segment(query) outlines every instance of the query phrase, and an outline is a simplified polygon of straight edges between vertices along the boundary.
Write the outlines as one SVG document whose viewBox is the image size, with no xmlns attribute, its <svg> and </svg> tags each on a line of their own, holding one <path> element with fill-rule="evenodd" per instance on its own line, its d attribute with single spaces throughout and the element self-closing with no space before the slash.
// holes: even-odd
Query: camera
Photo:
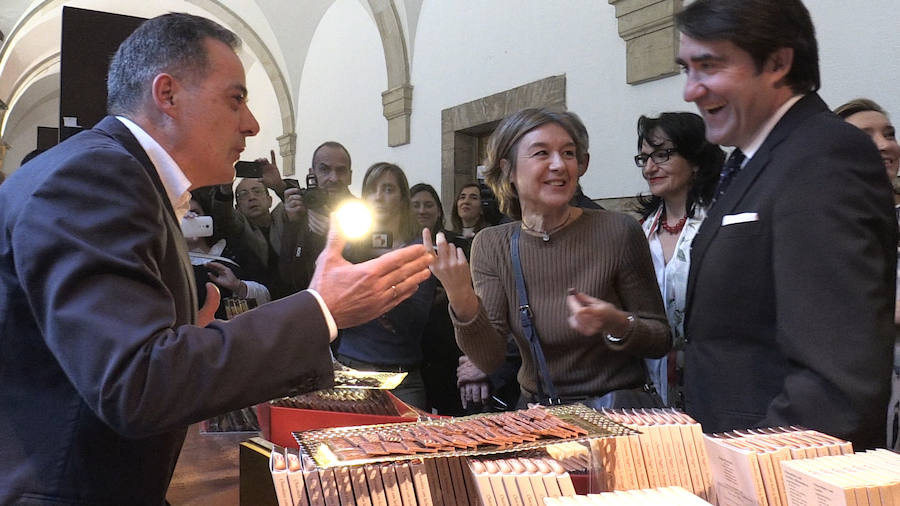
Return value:
<svg viewBox="0 0 900 506">
<path fill-rule="evenodd" d="M 262 178 L 262 163 L 255 161 L 239 161 L 234 164 L 235 172 L 235 176 L 243 178 Z"/>
<path fill-rule="evenodd" d="M 393 247 L 392 240 L 392 234 L 389 232 L 373 232 L 372 236 L 371 245 L 372 249 L 389 249 Z"/>
<path fill-rule="evenodd" d="M 183 218 L 181 221 L 181 230 L 185 238 L 209 237 L 213 235 L 213 219 L 209 216 L 196 216 L 192 218 Z"/>
<path fill-rule="evenodd" d="M 319 211 L 328 206 L 330 202 L 330 198 L 327 190 L 319 187 L 316 174 L 308 174 L 306 177 L 306 188 L 300 190 L 304 203 L 307 208 L 315 211 Z"/>
</svg>

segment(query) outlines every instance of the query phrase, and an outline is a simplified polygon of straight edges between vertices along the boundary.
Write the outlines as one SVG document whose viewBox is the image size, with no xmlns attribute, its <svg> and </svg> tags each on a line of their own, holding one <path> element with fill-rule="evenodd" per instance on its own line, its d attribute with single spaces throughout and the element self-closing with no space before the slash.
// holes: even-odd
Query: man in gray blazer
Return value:
<svg viewBox="0 0 900 506">
<path fill-rule="evenodd" d="M 328 345 L 339 329 L 374 319 L 413 293 L 429 274 L 430 255 L 421 245 L 394 252 L 366 264 L 351 265 L 341 257 L 343 242 L 334 227 L 308 290 L 262 306 L 226 322 L 209 320 L 219 300 L 214 290 L 198 316 L 192 271 L 178 224 L 188 204 L 190 188 L 229 182 L 246 137 L 257 134 L 259 126 L 247 106 L 244 70 L 235 52 L 239 42 L 235 34 L 208 20 L 185 14 L 169 14 L 147 21 L 122 44 L 112 60 L 108 80 L 108 116 L 96 126 L 47 151 L 9 178 L 0 191 L 0 504 L 161 505 L 189 423 L 289 393 L 331 386 L 333 379 Z"/>
<path fill-rule="evenodd" d="M 686 310 L 686 409 L 710 432 L 759 426 L 802 425 L 851 440 L 857 449 L 883 445 L 893 337 L 892 313 L 897 226 L 892 212 L 891 188 L 872 140 L 831 113 L 818 95 L 819 77 L 817 45 L 809 13 L 800 0 L 697 0 L 675 16 L 681 37 L 678 59 L 686 74 L 684 100 L 696 103 L 712 143 L 737 147 L 723 170 L 716 198 L 692 246 Z"/>
</svg>

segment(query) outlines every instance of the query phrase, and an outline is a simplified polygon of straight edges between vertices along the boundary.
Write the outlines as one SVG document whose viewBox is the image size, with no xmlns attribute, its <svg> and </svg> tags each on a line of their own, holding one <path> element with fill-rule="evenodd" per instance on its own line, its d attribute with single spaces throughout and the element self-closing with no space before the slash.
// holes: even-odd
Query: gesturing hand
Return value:
<svg viewBox="0 0 900 506">
<path fill-rule="evenodd" d="M 316 261 L 316 268 L 309 286 L 320 294 L 333 317 L 338 328 L 352 327 L 369 321 L 385 313 L 413 294 L 420 283 L 428 279 L 430 275 L 428 267 L 434 257 L 421 245 L 414 245 L 389 252 L 379 257 L 360 264 L 352 264 L 343 258 L 342 253 L 346 241 L 335 218 L 332 214 L 326 246 Z"/>
<path fill-rule="evenodd" d="M 277 166 L 275 156 L 274 150 L 270 150 L 270 159 L 263 157 L 254 160 L 261 164 L 262 182 L 266 187 L 271 188 L 277 192 L 283 191 L 285 186 Z"/>
<path fill-rule="evenodd" d="M 570 293 L 567 297 L 567 303 L 570 313 L 568 320 L 569 326 L 581 334 L 590 336 L 605 332 L 620 336 L 624 334 L 628 327 L 627 313 L 617 309 L 613 304 L 570 289 Z"/>
<path fill-rule="evenodd" d="M 458 318 L 462 321 L 469 321 L 476 316 L 478 309 L 478 300 L 473 288 L 469 266 L 463 250 L 448 242 L 444 234 L 440 231 L 436 237 L 436 245 L 432 241 L 430 232 L 426 227 L 423 231 L 423 243 L 428 251 L 436 250 L 436 259 L 429 267 L 444 287 L 450 304 Z"/>
<path fill-rule="evenodd" d="M 230 268 L 218 262 L 210 262 L 206 264 L 207 274 L 210 280 L 217 285 L 230 290 L 234 296 L 241 297 L 246 296 L 246 293 L 241 293 L 241 282 Z"/>
</svg>

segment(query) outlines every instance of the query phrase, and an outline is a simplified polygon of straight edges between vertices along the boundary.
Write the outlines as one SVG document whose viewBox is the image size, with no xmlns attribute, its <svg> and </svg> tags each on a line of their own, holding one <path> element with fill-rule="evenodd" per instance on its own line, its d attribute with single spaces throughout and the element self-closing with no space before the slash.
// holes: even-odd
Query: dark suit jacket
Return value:
<svg viewBox="0 0 900 506">
<path fill-rule="evenodd" d="M 162 504 L 187 425 L 217 414 L 279 396 L 296 387 L 306 390 L 332 385 L 326 322 L 314 297 L 306 292 L 267 305 L 227 322 L 216 321 L 205 328 L 193 327 L 197 308 L 191 270 L 177 220 L 152 163 L 125 125 L 110 116 L 93 129 L 73 137 L 24 166 L 0 187 L 0 474 L 0 504 Z"/>
<path fill-rule="evenodd" d="M 893 315 L 897 230 L 890 187 L 882 162 L 869 137 L 831 113 L 816 93 L 802 98 L 787 112 L 731 185 L 727 193 L 714 204 L 692 244 L 685 323 L 687 343 L 685 373 L 686 407 L 708 433 L 757 426 L 802 425 L 851 440 L 857 448 L 883 446 L 894 330 Z M 722 225 L 724 216 L 738 223 Z"/>
</svg>

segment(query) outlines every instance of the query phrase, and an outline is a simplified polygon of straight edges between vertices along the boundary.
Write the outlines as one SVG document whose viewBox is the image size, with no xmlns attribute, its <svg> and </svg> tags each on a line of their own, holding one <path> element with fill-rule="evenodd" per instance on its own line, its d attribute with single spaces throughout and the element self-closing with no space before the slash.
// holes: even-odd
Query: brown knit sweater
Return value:
<svg viewBox="0 0 900 506">
<path fill-rule="evenodd" d="M 646 379 L 642 357 L 661 357 L 670 347 L 670 334 L 646 239 L 637 221 L 627 215 L 601 210 L 586 210 L 577 220 L 552 236 L 549 242 L 525 233 L 520 234 L 520 257 L 529 301 L 554 385 L 560 398 L 571 400 L 600 395 L 612 390 L 640 386 Z M 471 322 L 459 322 L 451 312 L 459 346 L 479 368 L 490 373 L 503 363 L 505 356 L 505 336 L 512 332 L 522 354 L 522 365 L 517 379 L 525 392 L 537 393 L 536 365 L 520 323 L 515 277 L 510 254 L 511 232 L 522 223 L 518 221 L 482 230 L 473 240 L 471 266 L 475 290 L 481 301 L 479 313 Z M 569 327 L 566 297 L 570 287 L 633 313 L 636 319 L 632 334 L 614 349 L 605 339 L 605 335 L 583 336 Z"/>
</svg>

